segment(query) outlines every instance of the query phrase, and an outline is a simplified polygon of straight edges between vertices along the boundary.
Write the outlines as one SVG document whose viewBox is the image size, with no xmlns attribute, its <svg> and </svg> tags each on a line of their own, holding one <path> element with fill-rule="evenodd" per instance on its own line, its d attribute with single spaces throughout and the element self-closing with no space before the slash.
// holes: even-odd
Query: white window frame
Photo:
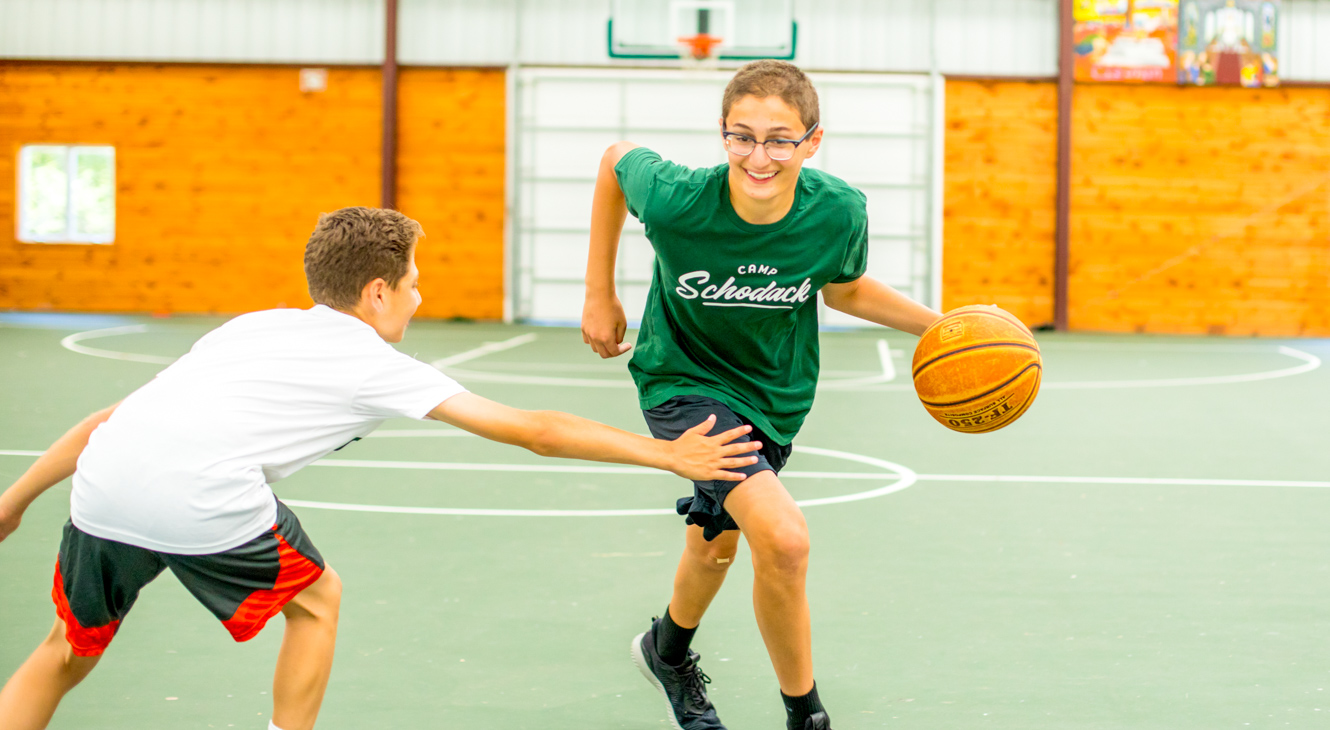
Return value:
<svg viewBox="0 0 1330 730">
<path fill-rule="evenodd" d="M 115 238 L 116 182 L 115 147 L 110 145 L 79 145 L 31 144 L 20 147 L 18 172 L 17 221 L 18 225 L 17 238 L 21 243 L 61 243 L 112 244 Z M 65 156 L 66 192 L 65 229 L 58 234 L 38 234 L 31 231 L 30 222 L 27 218 L 28 198 L 34 191 L 29 179 L 32 154 L 52 151 L 62 152 Z M 77 202 L 75 198 L 78 159 L 81 153 L 94 152 L 109 155 L 111 164 L 112 208 L 112 224 L 110 234 L 96 234 L 79 231 L 77 221 Z"/>
</svg>

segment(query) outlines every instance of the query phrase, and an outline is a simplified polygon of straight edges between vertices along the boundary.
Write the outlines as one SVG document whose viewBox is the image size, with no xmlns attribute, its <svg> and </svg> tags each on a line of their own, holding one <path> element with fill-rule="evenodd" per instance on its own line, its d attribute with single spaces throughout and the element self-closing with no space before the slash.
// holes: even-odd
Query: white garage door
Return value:
<svg viewBox="0 0 1330 730">
<path fill-rule="evenodd" d="M 718 130 L 720 99 L 731 72 L 656 70 L 585 70 L 528 68 L 520 70 L 516 85 L 515 206 L 510 312 L 519 320 L 566 324 L 577 324 L 581 315 L 592 195 L 599 162 L 607 146 L 626 139 L 656 150 L 666 158 L 694 167 L 712 166 L 726 161 Z M 934 186 L 941 179 L 939 99 L 929 76 L 872 74 L 811 74 L 819 92 L 825 136 L 821 151 L 807 164 L 843 178 L 867 194 L 870 238 L 869 274 L 936 308 L 940 302 L 940 198 Z M 618 258 L 618 289 L 630 321 L 639 322 L 652 273 L 653 254 L 640 223 L 629 215 Z M 823 308 L 822 322 L 829 325 L 854 325 L 862 322 Z"/>
</svg>

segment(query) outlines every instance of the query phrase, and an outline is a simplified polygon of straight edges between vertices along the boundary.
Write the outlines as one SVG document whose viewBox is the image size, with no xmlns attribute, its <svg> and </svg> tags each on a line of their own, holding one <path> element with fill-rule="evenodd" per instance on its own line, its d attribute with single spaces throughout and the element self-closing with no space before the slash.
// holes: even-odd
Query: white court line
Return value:
<svg viewBox="0 0 1330 730">
<path fill-rule="evenodd" d="M 499 342 L 489 342 L 471 350 L 433 361 L 429 364 L 434 368 L 442 369 L 478 358 L 491 353 L 512 349 L 537 340 L 537 335 L 533 333 L 527 333 Z"/>
<path fill-rule="evenodd" d="M 888 342 L 884 339 L 879 339 L 876 343 L 882 374 L 864 377 L 839 380 L 831 380 L 819 381 L 818 389 L 837 389 L 854 388 L 865 385 L 889 383 L 895 379 L 896 372 Z"/>
<path fill-rule="evenodd" d="M 1303 360 L 1303 364 L 1283 369 L 1256 373 L 1185 378 L 1123 381 L 1094 381 L 1046 382 L 1041 385 L 1041 389 L 1102 389 L 1189 386 L 1253 382 L 1288 377 L 1315 370 L 1322 365 L 1321 359 L 1314 355 L 1286 346 L 1279 346 L 1276 352 L 1295 359 Z"/>
<path fill-rule="evenodd" d="M 782 472 L 782 477 L 865 479 L 895 479 L 892 483 L 867 491 L 818 499 L 801 500 L 797 502 L 802 508 L 867 500 L 897 492 L 921 482 L 1013 483 L 1249 487 L 1305 488 L 1330 488 L 1330 482 L 1320 481 L 1116 477 L 918 474 L 903 466 L 871 457 L 826 449 L 796 446 L 794 451 L 843 459 L 888 470 L 876 473 L 844 472 Z M 466 516 L 539 517 L 598 517 L 676 515 L 674 509 L 540 510 L 519 509 L 443 508 L 373 505 L 288 499 L 283 499 L 289 506 L 340 511 L 404 514 Z M 665 472 L 637 467 L 528 467 L 521 465 L 477 464 L 451 464 L 424 462 L 361 462 L 321 461 L 314 465 L 463 470 L 601 474 L 668 474 Z M 23 450 L 0 450 L 0 456 L 39 456 L 44 452 Z"/>
<path fill-rule="evenodd" d="M 1226 375 L 1157 379 L 1102 381 L 1044 381 L 1040 386 L 1040 390 L 1119 389 L 1167 387 L 1183 387 L 1240 383 L 1262 381 L 1294 376 L 1318 369 L 1322 364 L 1321 359 L 1312 354 L 1286 346 L 1279 346 L 1273 352 L 1303 361 L 1301 365 L 1263 372 Z M 886 384 L 886 385 L 863 387 L 867 391 L 890 391 L 913 390 L 912 384 Z"/>
<path fill-rule="evenodd" d="M 93 348 L 78 344 L 82 341 L 127 334 L 144 333 L 149 329 L 146 325 L 140 324 L 94 330 L 72 334 L 59 341 L 62 347 L 77 353 L 108 359 L 164 365 L 172 364 L 178 358 L 171 358 Z"/>
<path fill-rule="evenodd" d="M 593 517 L 677 515 L 676 510 L 667 508 L 587 510 L 536 510 L 514 509 L 402 507 L 283 499 L 285 504 L 307 508 L 386 513 L 473 516 L 538 517 Z M 796 501 L 802 507 L 820 506 L 873 499 L 906 489 L 916 483 L 916 475 L 912 470 L 897 464 L 872 457 L 834 450 L 796 446 L 794 451 L 842 459 L 886 470 L 872 475 L 875 480 L 894 479 L 893 483 L 871 490 L 825 498 Z M 544 467 L 542 470 L 556 470 L 561 473 L 608 473 L 619 474 L 668 473 L 639 467 L 555 467 Z M 472 465 L 484 467 L 483 471 L 535 471 L 522 465 L 489 465 Z M 841 476 L 839 472 L 828 472 L 829 477 Z M 329 464 L 325 460 L 314 465 Z M 407 463 L 429 463 L 425 462 L 402 462 Z"/>
<path fill-rule="evenodd" d="M 913 480 L 921 482 L 1026 483 L 1127 485 L 1274 487 L 1301 488 L 1330 488 L 1330 481 L 1245 479 L 1120 477 L 1029 475 L 934 474 L 913 474 Z M 669 472 L 643 467 L 548 466 L 503 464 L 479 464 L 444 462 L 345 460 L 325 460 L 314 462 L 313 466 L 461 471 L 646 475 L 675 476 Z M 785 470 L 780 473 L 781 478 L 798 478 L 868 480 L 898 477 L 894 472 L 858 472 Z M 795 451 L 817 454 L 833 455 L 849 459 L 853 455 L 843 452 L 796 446 Z M 44 451 L 28 450 L 0 450 L 0 456 L 39 457 Z"/>
<path fill-rule="evenodd" d="M 1320 357 L 1291 347 L 1278 346 L 1274 352 L 1303 361 L 1299 366 L 1254 373 L 1181 378 L 1107 381 L 1044 381 L 1041 390 L 1111 389 L 1198 386 L 1254 382 L 1294 376 L 1318 369 L 1322 364 Z M 538 335 L 529 333 L 500 342 L 487 343 L 477 348 L 429 363 L 438 368 L 445 368 L 458 379 L 479 382 L 577 387 L 632 389 L 636 385 L 630 380 L 620 380 L 531 376 L 456 369 L 453 364 L 470 361 L 491 353 L 510 349 L 534 341 Z M 94 348 L 77 344 L 84 340 L 146 332 L 147 325 L 132 325 L 77 333 L 62 339 L 61 346 L 77 353 L 116 360 L 168 365 L 178 359 Z M 828 390 L 856 390 L 880 392 L 913 391 L 912 383 L 893 383 L 896 374 L 887 340 L 877 340 L 877 346 L 883 374 L 858 378 L 819 381 L 818 388 Z M 1269 350 L 1196 345 L 1196 351 L 1265 352 Z M 1192 351 L 1184 345 L 1161 345 L 1160 350 Z M 1066 343 L 1073 348 L 1090 346 L 1098 343 Z M 1107 343 L 1103 343 L 1107 349 L 1114 349 Z M 1149 347 L 1139 349 L 1149 353 Z"/>
<path fill-rule="evenodd" d="M 1268 371 L 1227 375 L 1155 379 L 1099 381 L 1043 381 L 1040 390 L 1117 389 L 1216 385 L 1263 381 L 1294 376 L 1318 369 L 1322 364 L 1321 359 L 1315 355 L 1286 346 L 1279 346 L 1273 350 L 1240 350 L 1244 352 L 1279 354 L 1302 361 L 1300 365 Z M 450 374 L 465 381 L 515 384 L 622 389 L 636 388 L 630 379 L 569 378 L 553 376 L 537 376 L 455 369 L 449 368 Z M 845 390 L 883 392 L 910 392 L 914 390 L 912 383 L 893 383 L 896 375 L 886 340 L 878 340 L 878 350 L 883 369 L 883 374 L 840 380 L 820 380 L 817 385 L 819 390 Z"/>
<path fill-rule="evenodd" d="M 631 379 L 576 378 L 553 376 L 538 376 L 457 369 L 449 367 L 449 373 L 460 380 L 482 382 L 534 385 L 631 389 L 636 387 Z M 821 389 L 844 389 L 857 388 L 867 385 L 888 384 L 896 378 L 896 372 L 888 342 L 884 340 L 878 340 L 876 344 L 882 373 L 873 375 L 839 380 L 820 380 L 816 386 Z M 896 386 L 902 390 L 913 390 L 912 386 Z M 487 353 L 478 353 L 476 357 Z"/>
<path fill-rule="evenodd" d="M 675 476 L 670 472 L 645 467 L 627 466 L 597 466 L 541 465 L 403 461 L 324 459 L 310 464 L 314 466 L 348 468 L 372 468 L 402 470 L 465 471 L 490 472 L 562 474 L 660 476 Z M 785 470 L 779 475 L 783 478 L 844 479 L 853 480 L 879 480 L 893 475 L 889 473 L 877 472 L 806 471 Z"/>
<path fill-rule="evenodd" d="M 1330 481 L 1251 480 L 1235 479 L 1155 478 L 1127 477 L 1023 476 L 919 474 L 917 478 L 921 481 L 955 482 L 1018 483 L 1091 484 L 1120 485 L 1208 486 L 1271 487 L 1306 488 L 1330 488 Z"/>
</svg>

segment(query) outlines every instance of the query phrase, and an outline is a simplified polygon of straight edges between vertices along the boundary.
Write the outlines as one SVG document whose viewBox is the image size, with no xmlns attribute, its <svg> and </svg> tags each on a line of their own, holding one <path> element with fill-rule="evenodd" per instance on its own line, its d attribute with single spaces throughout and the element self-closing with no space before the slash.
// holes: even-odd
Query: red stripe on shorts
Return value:
<svg viewBox="0 0 1330 730">
<path fill-rule="evenodd" d="M 323 571 L 317 564 L 302 555 L 289 545 L 282 535 L 276 534 L 279 545 L 279 572 L 273 588 L 254 592 L 242 602 L 230 619 L 222 622 L 237 642 L 247 641 L 257 635 L 271 618 L 277 614 L 294 596 L 318 580 Z"/>
<path fill-rule="evenodd" d="M 66 624 L 66 640 L 70 644 L 75 655 L 83 657 L 98 656 L 102 654 L 118 630 L 120 620 L 115 620 L 103 627 L 85 627 L 80 624 L 71 611 L 63 586 L 63 576 L 58 558 L 55 569 L 52 598 L 55 603 L 58 617 Z"/>
</svg>

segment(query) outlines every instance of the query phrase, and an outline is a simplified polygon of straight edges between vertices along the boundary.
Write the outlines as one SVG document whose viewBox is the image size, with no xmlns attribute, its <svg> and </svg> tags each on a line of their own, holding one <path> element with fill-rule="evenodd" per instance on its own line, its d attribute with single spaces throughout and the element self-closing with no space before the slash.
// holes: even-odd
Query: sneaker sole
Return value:
<svg viewBox="0 0 1330 730">
<path fill-rule="evenodd" d="M 666 703 L 667 717 L 671 726 L 676 730 L 684 730 L 679 723 L 675 715 L 674 710 L 665 689 L 659 680 L 650 669 L 647 661 L 642 652 L 641 644 L 646 632 L 642 632 L 634 638 L 630 647 L 630 654 L 634 663 L 642 674 L 658 691 Z"/>
</svg>

